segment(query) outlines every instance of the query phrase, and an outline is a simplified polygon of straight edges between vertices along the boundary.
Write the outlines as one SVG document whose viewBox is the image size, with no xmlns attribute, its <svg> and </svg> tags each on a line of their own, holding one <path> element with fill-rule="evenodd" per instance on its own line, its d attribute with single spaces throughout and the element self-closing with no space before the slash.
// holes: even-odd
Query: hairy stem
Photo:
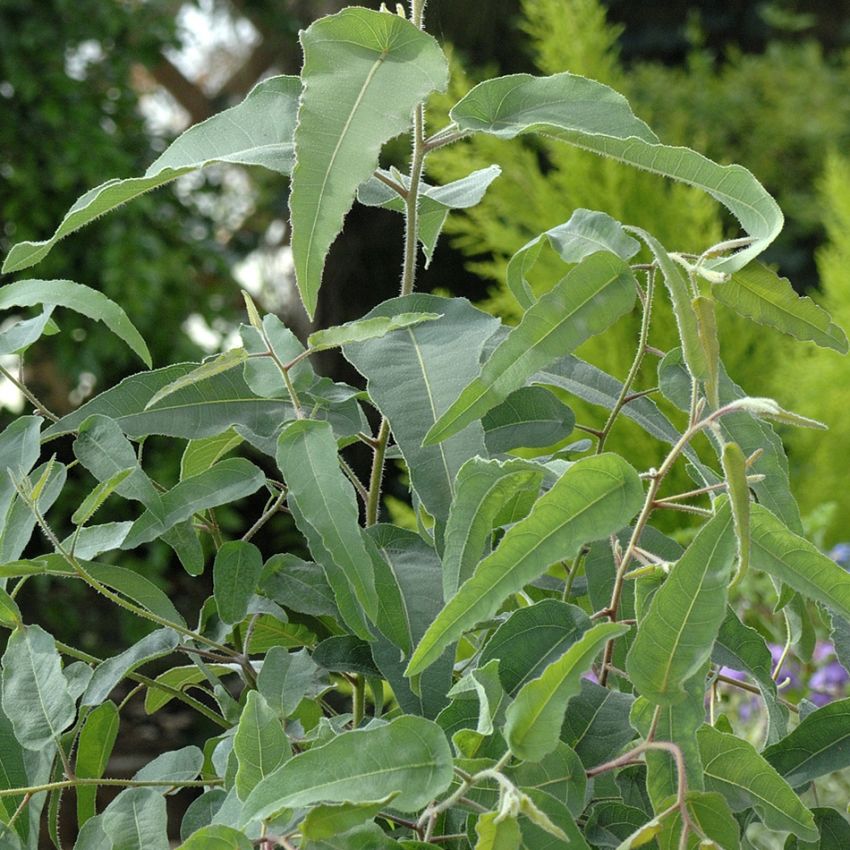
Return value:
<svg viewBox="0 0 850 850">
<path fill-rule="evenodd" d="M 22 794 L 31 796 L 38 793 L 75 787 L 84 786 L 135 787 L 200 788 L 224 784 L 222 779 L 209 779 L 167 782 L 152 780 L 141 780 L 106 778 L 78 778 L 20 788 L 0 789 L 0 797 L 15 796 Z"/>
</svg>

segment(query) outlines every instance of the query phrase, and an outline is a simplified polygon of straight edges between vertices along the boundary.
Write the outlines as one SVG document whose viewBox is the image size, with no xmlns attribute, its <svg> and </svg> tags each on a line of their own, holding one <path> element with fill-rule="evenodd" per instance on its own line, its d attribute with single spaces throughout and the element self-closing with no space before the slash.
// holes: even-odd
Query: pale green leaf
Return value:
<svg viewBox="0 0 850 850">
<path fill-rule="evenodd" d="M 744 410 L 758 417 L 776 421 L 780 423 L 799 427 L 810 428 L 816 430 L 827 430 L 827 426 L 821 422 L 781 408 L 774 399 L 769 398 L 744 396 L 730 403 L 727 407 L 733 410 Z"/>
<path fill-rule="evenodd" d="M 180 837 L 184 842 L 194 833 L 210 825 L 221 806 L 227 796 L 227 792 L 223 788 L 217 787 L 204 792 L 193 800 L 187 807 L 180 825 Z"/>
<path fill-rule="evenodd" d="M 249 542 L 238 540 L 225 542 L 217 551 L 213 571 L 214 595 L 220 619 L 227 625 L 234 625 L 241 622 L 247 614 L 248 604 L 255 591 L 263 567 L 262 554 L 256 546 Z"/>
<path fill-rule="evenodd" d="M 731 586 L 735 586 L 748 571 L 750 555 L 750 532 L 749 528 L 750 506 L 750 494 L 747 479 L 746 457 L 738 443 L 730 442 L 724 445 L 721 456 L 722 464 L 728 490 L 738 544 L 738 565 Z"/>
<path fill-rule="evenodd" d="M 273 555 L 264 565 L 259 584 L 259 592 L 291 610 L 315 616 L 326 616 L 338 617 L 334 595 L 320 566 L 314 563 L 305 561 L 289 553 Z"/>
<path fill-rule="evenodd" d="M 244 348 L 235 348 L 221 354 L 208 358 L 201 365 L 158 390 L 146 403 L 145 410 L 149 409 L 165 398 L 183 388 L 208 380 L 213 377 L 243 364 L 248 360 L 248 354 Z"/>
<path fill-rule="evenodd" d="M 134 472 L 134 468 L 130 467 L 119 471 L 108 479 L 97 484 L 95 488 L 87 495 L 72 515 L 71 520 L 75 526 L 84 526 L 99 509 L 106 500 L 130 474 Z"/>
<path fill-rule="evenodd" d="M 621 316 L 630 311 L 636 298 L 634 277 L 628 266 L 613 254 L 597 253 L 585 259 L 539 300 L 525 312 L 521 321 L 496 348 L 482 367 L 479 376 L 474 379 L 428 432 L 425 439 L 426 445 L 436 443 L 456 433 L 506 399 L 511 393 L 524 385 L 528 378 L 560 357 L 569 353 L 588 338 L 603 331 Z"/>
<path fill-rule="evenodd" d="M 446 647 L 479 621 L 492 616 L 506 598 L 542 574 L 551 563 L 574 557 L 583 544 L 606 536 L 619 530 L 637 513 L 643 501 L 643 488 L 635 470 L 618 456 L 605 454 L 576 462 L 535 505 L 530 514 L 507 531 L 496 550 L 479 564 L 474 573 L 448 602 L 420 642 L 408 666 L 407 675 L 415 675 L 435 661 Z"/>
<path fill-rule="evenodd" d="M 713 293 L 717 301 L 760 324 L 770 326 L 802 340 L 810 340 L 822 347 L 831 348 L 842 353 L 848 353 L 848 343 L 844 331 L 836 324 L 832 322 L 829 314 L 808 297 L 798 295 L 787 278 L 781 277 L 765 265 L 755 262 L 734 273 L 728 281 L 714 286 Z"/>
<path fill-rule="evenodd" d="M 635 698 L 628 694 L 602 687 L 588 680 L 582 680 L 580 693 L 572 698 L 567 708 L 560 737 L 575 750 L 585 767 L 589 768 L 603 763 L 618 754 L 635 736 L 629 725 L 629 713 Z"/>
<path fill-rule="evenodd" d="M 185 841 L 179 845 L 178 850 L 251 850 L 255 846 L 244 834 L 233 828 L 222 824 L 206 825 L 193 834 Z"/>
<path fill-rule="evenodd" d="M 290 653 L 283 647 L 272 647 L 266 655 L 257 680 L 258 689 L 270 708 L 282 718 L 288 717 L 294 713 L 303 698 L 316 695 L 328 686 L 325 676 L 306 650 Z"/>
<path fill-rule="evenodd" d="M 639 251 L 639 243 L 625 233 L 621 224 L 606 213 L 577 208 L 566 223 L 553 227 L 528 242 L 512 256 L 506 270 L 507 285 L 524 309 L 530 307 L 534 299 L 525 277 L 536 261 L 543 246 L 545 238 L 565 263 L 577 263 L 594 253 L 602 251 L 611 252 L 626 262 Z"/>
<path fill-rule="evenodd" d="M 470 697 L 478 700 L 478 719 L 475 731 L 478 735 L 485 736 L 493 735 L 494 729 L 494 722 L 501 723 L 506 695 L 499 679 L 499 659 L 495 658 L 485 664 L 481 664 L 466 674 L 455 683 L 448 693 L 449 697 L 464 699 Z"/>
<path fill-rule="evenodd" d="M 614 639 L 628 631 L 628 626 L 612 623 L 600 623 L 589 630 L 557 660 L 548 665 L 539 677 L 527 682 L 519 691 L 506 712 L 505 737 L 513 754 L 524 761 L 539 761 L 556 748 L 568 701 L 580 691 L 580 680 L 607 641 Z"/>
<path fill-rule="evenodd" d="M 161 753 L 136 772 L 133 779 L 139 781 L 162 781 L 163 785 L 167 787 L 173 784 L 190 781 L 197 778 L 203 766 L 204 758 L 203 752 L 197 747 L 190 745 L 175 751 Z"/>
<path fill-rule="evenodd" d="M 308 338 L 308 346 L 315 352 L 382 337 L 391 332 L 442 318 L 438 313 L 419 313 L 404 313 L 389 317 L 379 316 L 357 320 L 342 325 L 315 331 Z"/>
<path fill-rule="evenodd" d="M 43 280 L 32 279 L 13 282 L 0 288 L 0 310 L 15 306 L 42 305 L 46 307 L 64 307 L 103 323 L 117 336 L 129 346 L 150 369 L 151 363 L 150 353 L 143 339 L 122 308 L 99 291 L 69 280 Z M 7 266 L 14 252 L 14 248 L 5 262 Z M 28 262 L 20 268 L 33 263 Z"/>
<path fill-rule="evenodd" d="M 167 835 L 167 817 L 165 801 L 159 790 L 151 788 L 128 788 L 120 793 L 106 808 L 102 816 L 103 831 L 113 842 L 113 850 L 169 850 L 170 846 Z"/>
<path fill-rule="evenodd" d="M 292 250 L 298 287 L 309 316 L 314 313 L 326 255 L 354 201 L 357 188 L 377 168 L 381 145 L 409 127 L 413 108 L 433 90 L 445 88 L 447 80 L 447 61 L 436 41 L 402 17 L 360 8 L 348 8 L 337 14 L 319 19 L 301 34 L 304 63 L 301 76 L 304 85 L 295 133 L 296 163 L 293 169 L 290 205 L 292 228 Z"/>
<path fill-rule="evenodd" d="M 382 726 L 345 732 L 322 745 L 296 755 L 260 783 L 246 800 L 242 815 L 242 823 L 265 818 L 282 808 L 307 806 L 317 802 L 368 802 L 397 792 L 392 808 L 402 812 L 417 811 L 448 788 L 453 776 L 451 751 L 444 734 L 436 724 L 423 718 L 404 715 Z"/>
<path fill-rule="evenodd" d="M 7 628 L 13 629 L 18 626 L 23 625 L 21 612 L 15 600 L 5 589 L 0 588 L 0 625 Z"/>
<path fill-rule="evenodd" d="M 278 441 L 277 462 L 288 488 L 288 504 L 297 510 L 296 522 L 303 533 L 305 522 L 321 542 L 320 552 L 311 547 L 314 557 L 324 566 L 338 603 L 342 607 L 342 600 L 352 594 L 371 620 L 375 620 L 378 604 L 371 560 L 365 548 L 358 523 L 359 513 L 354 489 L 339 467 L 336 442 L 328 423 L 305 419 L 290 423 L 284 429 Z"/>
<path fill-rule="evenodd" d="M 715 843 L 711 845 L 700 844 L 692 831 L 688 847 L 700 850 L 704 847 L 713 847 L 722 850 L 740 850 L 740 828 L 723 796 L 715 792 L 706 792 L 690 791 L 686 798 L 686 807 L 692 824 L 696 826 L 707 839 Z M 658 838 L 658 850 L 679 850 L 681 831 L 681 816 L 678 809 L 664 819 L 663 828 Z"/>
<path fill-rule="evenodd" d="M 18 627 L 10 634 L 2 662 L 2 706 L 13 727 L 17 740 L 24 749 L 37 751 L 57 745 L 59 735 L 72 724 L 76 716 L 76 707 L 61 669 L 61 661 L 52 636 L 36 625 Z"/>
<path fill-rule="evenodd" d="M 91 711 L 88 715 L 82 728 L 77 746 L 77 755 L 75 765 L 75 773 L 77 777 L 87 779 L 102 778 L 116 740 L 120 720 L 117 706 L 112 701 L 106 701 Z M 76 788 L 76 806 L 78 827 L 82 828 L 85 822 L 96 814 L 96 786 L 86 786 L 82 785 Z"/>
<path fill-rule="evenodd" d="M 456 479 L 461 466 L 471 457 L 487 455 L 480 423 L 474 423 L 455 436 L 436 446 L 422 446 L 426 433 L 462 390 L 480 372 L 479 360 L 484 343 L 498 327 L 498 320 L 476 309 L 464 299 L 446 299 L 428 295 L 416 294 L 385 302 L 366 316 L 390 316 L 409 311 L 438 313 L 442 318 L 379 339 L 344 347 L 344 355 L 368 381 L 369 396 L 391 423 L 393 436 L 408 466 L 412 485 L 428 512 L 440 521 L 445 521 L 456 489 Z"/>
<path fill-rule="evenodd" d="M 243 442 L 243 438 L 232 430 L 228 429 L 220 434 L 189 441 L 181 457 L 180 480 L 191 477 L 208 469 Z"/>
<path fill-rule="evenodd" d="M 345 802 L 333 805 L 318 805 L 310 810 L 300 826 L 301 834 L 310 842 L 321 841 L 348 831 L 371 819 L 390 804 L 396 795 L 391 794 L 379 800 L 356 803 Z"/>
<path fill-rule="evenodd" d="M 746 741 L 704 725 L 697 735 L 705 773 L 706 790 L 721 792 L 734 813 L 753 807 L 768 829 L 789 831 L 805 840 L 815 840 L 818 835 L 811 812 L 805 807 L 795 792 L 773 767 Z"/>
<path fill-rule="evenodd" d="M 0 530 L 4 530 L 11 505 L 16 496 L 15 482 L 20 482 L 32 469 L 40 455 L 39 435 L 43 419 L 37 416 L 19 416 L 5 428 L 0 436 Z"/>
<path fill-rule="evenodd" d="M 703 267 L 726 274 L 737 271 L 762 252 L 777 236 L 783 225 L 782 213 L 776 203 L 749 171 L 738 165 L 722 166 L 687 148 L 662 145 L 646 125 L 634 116 L 625 98 L 603 84 L 567 73 L 546 77 L 519 74 L 488 80 L 476 86 L 451 110 L 450 115 L 461 130 L 489 133 L 504 138 L 512 138 L 520 134 L 538 132 L 588 150 L 704 190 L 730 210 L 753 241 L 747 247 L 728 257 L 717 257 L 706 261 Z"/>
<path fill-rule="evenodd" d="M 242 103 L 188 129 L 150 166 L 143 177 L 121 180 L 110 180 L 87 192 L 74 203 L 52 237 L 44 242 L 21 242 L 11 249 L 2 267 L 3 274 L 18 271 L 40 262 L 59 240 L 89 223 L 101 215 L 142 194 L 207 165 L 218 162 L 259 165 L 282 174 L 290 174 L 293 158 L 293 135 L 301 82 L 295 76 L 276 76 L 260 82 L 248 95 Z"/>
<path fill-rule="evenodd" d="M 586 806 L 587 779 L 584 766 L 576 753 L 566 743 L 558 742 L 554 750 L 538 762 L 522 762 L 504 771 L 514 784 L 526 791 L 538 790 L 554 798 L 567 807 L 572 815 L 578 817 Z"/>
<path fill-rule="evenodd" d="M 550 392 L 542 387 L 522 387 L 509 395 L 507 399 L 487 413 L 482 419 L 482 425 L 485 431 L 485 443 L 489 452 L 493 454 L 505 453 L 517 448 L 537 448 L 551 446 L 562 441 L 572 432 L 575 422 L 575 417 L 571 409 Z"/>
<path fill-rule="evenodd" d="M 685 698 L 684 683 L 701 669 L 710 656 L 711 649 L 726 614 L 726 596 L 735 550 L 735 538 L 730 507 L 726 504 L 705 524 L 679 561 L 672 567 L 669 576 L 653 598 L 648 612 L 640 621 L 635 640 L 628 654 L 626 670 L 638 693 L 658 705 L 672 705 Z"/>
<path fill-rule="evenodd" d="M 693 310 L 696 317 L 698 338 L 703 350 L 706 364 L 704 382 L 706 397 L 711 407 L 716 409 L 719 405 L 719 385 L 720 351 L 714 301 L 707 297 L 701 295 L 692 299 Z"/>
<path fill-rule="evenodd" d="M 291 756 L 291 748 L 281 721 L 259 692 L 252 690 L 248 694 L 233 741 L 233 747 L 238 763 L 235 784 L 240 799 L 245 800 L 253 789 Z"/>
<path fill-rule="evenodd" d="M 477 839 L 474 850 L 519 850 L 521 843 L 521 835 L 519 823 L 516 816 L 501 816 L 496 812 L 488 812 L 479 816 L 475 826 Z"/>
<path fill-rule="evenodd" d="M 46 333 L 54 307 L 50 304 L 36 317 L 20 321 L 0 332 L 0 356 L 18 353 L 26 349 Z"/>
<path fill-rule="evenodd" d="M 4 712 L 0 709 L 0 768 L 0 789 L 5 790 L 27 787 L 30 783 L 25 760 L 29 760 L 15 735 L 14 728 Z M 10 795 L 0 799 L 0 821 L 7 823 L 23 799 L 23 795 Z M 18 835 L 26 842 L 29 832 L 30 811 L 25 806 L 15 826 Z"/>
<path fill-rule="evenodd" d="M 537 788 L 526 788 L 524 791 L 537 809 L 543 813 L 553 825 L 566 836 L 566 844 L 563 837 L 554 835 L 528 817 L 520 818 L 524 850 L 590 850 L 590 846 L 577 826 L 571 813 L 561 801 Z"/>
</svg>

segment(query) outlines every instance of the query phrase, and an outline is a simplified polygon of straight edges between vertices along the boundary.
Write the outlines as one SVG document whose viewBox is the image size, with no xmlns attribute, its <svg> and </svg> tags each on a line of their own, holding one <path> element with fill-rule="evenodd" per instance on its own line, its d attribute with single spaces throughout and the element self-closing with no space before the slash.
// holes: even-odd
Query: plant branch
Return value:
<svg viewBox="0 0 850 850">
<path fill-rule="evenodd" d="M 0 797 L 15 796 L 22 794 L 31 796 L 38 793 L 83 786 L 132 787 L 187 788 L 201 788 L 222 785 L 224 780 L 220 779 L 213 779 L 178 781 L 139 780 L 107 778 L 77 778 L 20 788 L 0 789 Z"/>
<path fill-rule="evenodd" d="M 57 422 L 60 418 L 53 413 L 33 394 L 22 380 L 18 380 L 13 374 L 0 365 L 0 373 L 18 389 L 40 414 L 53 422 Z"/>
</svg>

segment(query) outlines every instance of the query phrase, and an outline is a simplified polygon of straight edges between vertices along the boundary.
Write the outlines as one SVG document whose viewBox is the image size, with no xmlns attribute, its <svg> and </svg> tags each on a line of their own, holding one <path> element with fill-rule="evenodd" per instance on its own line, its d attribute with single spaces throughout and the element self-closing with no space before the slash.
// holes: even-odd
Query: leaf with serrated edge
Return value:
<svg viewBox="0 0 850 850">
<path fill-rule="evenodd" d="M 408 666 L 407 675 L 412 676 L 421 672 L 437 659 L 444 649 L 476 623 L 493 615 L 506 598 L 542 574 L 550 564 L 573 557 L 584 543 L 605 537 L 623 527 L 639 510 L 644 498 L 643 487 L 635 470 L 618 456 L 604 454 L 576 462 L 534 506 L 529 516 L 512 526 L 505 534 L 497 549 L 480 563 L 471 578 L 466 581 L 447 604 L 421 640 Z"/>
<path fill-rule="evenodd" d="M 496 348 L 482 367 L 479 376 L 472 381 L 429 431 L 424 440 L 425 445 L 436 443 L 456 433 L 503 401 L 514 391 L 523 386 L 531 375 L 572 350 L 592 336 L 602 332 L 621 316 L 632 309 L 636 296 L 634 275 L 622 260 L 610 253 L 596 253 L 585 259 L 526 311 L 521 321 Z"/>
<path fill-rule="evenodd" d="M 580 680 L 606 642 L 625 633 L 630 627 L 613 623 L 601 623 L 591 628 L 557 660 L 551 663 L 538 678 L 526 683 L 519 691 L 506 713 L 505 737 L 513 754 L 524 761 L 539 761 L 557 746 L 565 712 L 569 699 L 580 691 Z"/>
<path fill-rule="evenodd" d="M 308 315 L 314 315 L 325 257 L 354 201 L 356 190 L 376 169 L 382 144 L 408 128 L 414 107 L 432 91 L 446 87 L 448 62 L 436 41 L 402 17 L 360 8 L 348 8 L 337 14 L 319 19 L 301 34 L 304 63 L 301 76 L 304 85 L 295 133 L 296 162 L 292 175 L 290 205 L 292 229 L 292 253 L 298 287 Z"/>
</svg>

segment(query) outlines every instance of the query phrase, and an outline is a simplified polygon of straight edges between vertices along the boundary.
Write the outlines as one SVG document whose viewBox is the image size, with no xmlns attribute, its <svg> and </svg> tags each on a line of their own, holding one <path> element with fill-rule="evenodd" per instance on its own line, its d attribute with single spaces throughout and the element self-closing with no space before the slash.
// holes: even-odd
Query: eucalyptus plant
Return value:
<svg viewBox="0 0 850 850">
<path fill-rule="evenodd" d="M 453 106 L 448 126 L 426 132 L 425 101 L 447 85 L 447 57 L 423 27 L 424 0 L 413 0 L 410 13 L 352 7 L 319 20 L 302 33 L 303 73 L 265 79 L 240 104 L 183 133 L 141 177 L 108 181 L 80 197 L 47 241 L 14 245 L 2 271 L 18 273 L 43 259 L 59 240 L 135 196 L 216 162 L 262 167 L 290 179 L 291 247 L 298 290 L 309 314 L 316 308 L 325 257 L 354 202 L 400 211 L 406 221 L 400 294 L 350 324 L 315 331 L 304 346 L 275 315 L 262 316 L 249 298 L 239 346 L 203 361 L 151 367 L 147 346 L 121 307 L 94 289 L 66 280 L 19 279 L 0 287 L 0 306 L 40 308 L 0 333 L 0 354 L 21 353 L 56 325 L 57 307 L 74 310 L 107 325 L 148 367 L 58 419 L 22 384 L 35 412 L 18 417 L 0 436 L 0 622 L 10 632 L 2 662 L 0 849 L 37 848 L 43 829 L 60 849 L 59 811 L 76 809 L 76 850 L 167 850 L 167 802 L 174 792 L 191 798 L 180 827 L 181 849 L 466 848 L 742 848 L 750 826 L 792 847 L 850 847 L 850 826 L 838 810 L 806 806 L 801 795 L 820 777 L 850 764 L 850 701 L 793 705 L 780 695 L 783 659 L 775 666 L 761 632 L 745 624 L 749 569 L 769 575 L 790 648 L 806 653 L 818 616 L 829 616 L 841 653 L 850 627 L 850 576 L 804 539 L 780 440 L 771 425 L 821 426 L 738 387 L 723 370 L 715 325 L 717 301 L 761 324 L 844 354 L 848 340 L 825 312 L 756 259 L 783 227 L 781 211 L 749 171 L 662 144 L 621 95 L 600 83 L 567 73 L 486 79 Z M 638 225 L 584 208 L 526 245 L 511 259 L 506 280 L 524 311 L 511 328 L 464 300 L 414 292 L 417 265 L 432 254 L 448 213 L 478 202 L 499 172 L 492 167 L 442 187 L 425 182 L 426 155 L 479 132 L 506 139 L 534 132 L 702 189 L 730 210 L 744 234 L 712 246 L 664 245 Z M 34 576 L 79 583 L 150 626 L 145 637 L 113 658 L 97 658 L 24 620 L 16 597 Z M 157 756 L 130 778 L 107 776 L 109 760 L 131 698 L 152 714 L 179 700 L 211 737 Z M 121 565 L 122 553 L 162 540 L 192 577 L 211 569 L 213 594 L 197 611 L 180 611 L 156 583 Z M 631 369 L 623 382 L 576 357 L 575 350 L 634 310 L 643 318 Z M 754 741 L 716 706 L 718 693 L 737 687 L 758 694 L 767 720 L 765 740 Z M 629 417 L 666 447 L 659 466 L 605 451 L 620 417 Z M 408 472 L 415 530 L 381 521 L 381 488 L 389 462 Z M 186 443 L 175 485 L 167 489 L 148 475 L 141 449 L 150 435 Z M 316 375 L 310 357 L 337 347 L 365 380 L 365 390 Z M 680 346 L 667 352 L 653 347 L 652 306 L 664 297 L 673 305 Z M 536 298 L 527 277 L 544 249 L 560 255 L 565 274 Z M 53 509 L 72 465 L 90 481 L 90 492 L 69 518 Z M 260 493 L 266 506 L 239 529 L 223 532 L 214 512 Z M 288 513 L 313 560 L 272 549 L 269 532 Z M 412 128 L 409 173 L 379 167 L 383 145 Z M 697 525 L 686 548 L 657 529 L 657 516 L 673 509 Z M 371 474 L 362 481 L 345 456 L 355 442 L 372 450 Z M 678 463 L 694 478 L 687 492 L 665 492 L 665 479 Z M 570 397 L 598 407 L 598 422 L 576 423 Z M 96 513 L 107 500 L 126 520 L 97 523 Z M 682 415 L 671 420 L 656 403 L 662 396 Z M 96 792 L 107 785 L 120 791 L 104 806 Z"/>
</svg>

